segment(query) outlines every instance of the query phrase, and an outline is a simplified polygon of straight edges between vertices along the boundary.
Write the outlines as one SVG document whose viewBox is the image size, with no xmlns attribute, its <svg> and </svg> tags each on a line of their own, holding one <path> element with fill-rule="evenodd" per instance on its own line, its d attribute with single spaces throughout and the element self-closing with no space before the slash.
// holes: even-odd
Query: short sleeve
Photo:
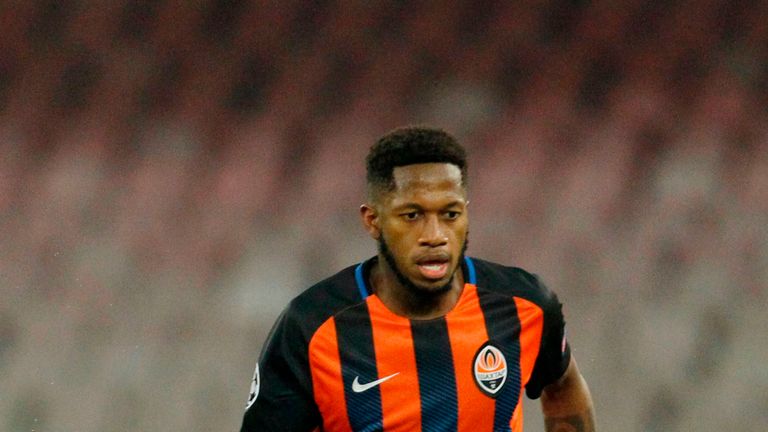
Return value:
<svg viewBox="0 0 768 432">
<path fill-rule="evenodd" d="M 257 363 L 242 425 L 241 432 L 264 432 L 275 431 L 308 432 L 314 430 L 320 423 L 320 416 L 312 396 L 312 384 L 308 361 L 306 337 L 300 326 L 300 320 L 292 316 L 290 309 L 283 312 L 270 333 Z"/>
<path fill-rule="evenodd" d="M 562 311 L 562 306 L 556 294 L 548 289 L 536 278 L 536 283 L 544 294 L 541 306 L 543 310 L 544 319 L 539 354 L 535 363 L 531 378 L 526 386 L 526 393 L 529 398 L 536 399 L 541 395 L 543 388 L 559 379 L 565 372 L 569 364 L 571 355 L 569 346 L 565 336 L 565 322 Z"/>
</svg>

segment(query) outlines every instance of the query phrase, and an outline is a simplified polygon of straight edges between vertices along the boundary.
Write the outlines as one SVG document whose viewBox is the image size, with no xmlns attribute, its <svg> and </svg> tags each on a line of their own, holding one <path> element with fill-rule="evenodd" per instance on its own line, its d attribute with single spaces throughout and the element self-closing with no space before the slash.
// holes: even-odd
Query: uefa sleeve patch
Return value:
<svg viewBox="0 0 768 432">
<path fill-rule="evenodd" d="M 503 387 L 506 381 L 508 369 L 506 360 L 501 350 L 494 346 L 488 341 L 476 352 L 473 363 L 473 375 L 478 388 L 485 394 L 490 397 L 495 398 Z"/>
<path fill-rule="evenodd" d="M 250 391 L 248 400 L 246 404 L 246 411 L 253 405 L 257 398 L 259 393 L 260 387 L 260 379 L 259 366 L 258 361 L 256 364 L 252 382 L 251 383 Z"/>
</svg>

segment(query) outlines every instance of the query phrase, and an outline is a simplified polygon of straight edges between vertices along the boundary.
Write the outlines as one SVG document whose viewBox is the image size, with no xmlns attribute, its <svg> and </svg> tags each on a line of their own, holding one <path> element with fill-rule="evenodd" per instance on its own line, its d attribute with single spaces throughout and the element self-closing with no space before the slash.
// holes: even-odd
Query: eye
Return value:
<svg viewBox="0 0 768 432">
<path fill-rule="evenodd" d="M 404 213 L 401 215 L 405 220 L 412 221 L 417 220 L 420 214 L 416 211 L 411 211 L 409 212 Z"/>
<path fill-rule="evenodd" d="M 447 211 L 445 214 L 446 218 L 450 220 L 454 220 L 458 218 L 459 217 L 461 213 L 457 211 Z"/>
</svg>

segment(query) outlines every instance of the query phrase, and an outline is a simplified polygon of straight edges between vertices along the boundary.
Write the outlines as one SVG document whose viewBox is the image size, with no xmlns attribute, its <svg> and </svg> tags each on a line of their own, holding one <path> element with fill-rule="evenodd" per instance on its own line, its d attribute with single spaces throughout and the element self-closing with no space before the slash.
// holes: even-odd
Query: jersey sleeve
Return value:
<svg viewBox="0 0 768 432">
<path fill-rule="evenodd" d="M 562 306 L 556 294 L 543 285 L 539 279 L 534 277 L 535 283 L 543 293 L 541 305 L 543 312 L 543 327 L 538 356 L 530 379 L 526 387 L 526 393 L 529 398 L 536 399 L 541 395 L 543 388 L 560 378 L 565 372 L 569 364 L 571 355 L 569 346 L 565 336 L 565 322 L 562 311 Z"/>
<path fill-rule="evenodd" d="M 275 431 L 308 432 L 313 431 L 320 423 L 320 416 L 312 395 L 312 382 L 309 370 L 307 336 L 300 326 L 301 319 L 288 308 L 278 319 L 266 341 L 258 360 L 242 425 L 241 432 L 264 432 Z"/>
</svg>

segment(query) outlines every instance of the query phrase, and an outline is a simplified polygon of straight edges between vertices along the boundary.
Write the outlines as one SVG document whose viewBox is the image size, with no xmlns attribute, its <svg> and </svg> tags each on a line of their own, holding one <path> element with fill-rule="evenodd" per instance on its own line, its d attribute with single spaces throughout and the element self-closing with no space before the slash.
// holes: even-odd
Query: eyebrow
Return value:
<svg viewBox="0 0 768 432">
<path fill-rule="evenodd" d="M 395 211 L 400 211 L 408 209 L 423 210 L 424 208 L 420 205 L 416 203 L 411 202 L 405 203 L 394 208 Z M 445 205 L 441 207 L 441 210 L 447 209 L 453 207 L 461 205 L 461 201 L 458 200 L 454 200 Z"/>
</svg>

